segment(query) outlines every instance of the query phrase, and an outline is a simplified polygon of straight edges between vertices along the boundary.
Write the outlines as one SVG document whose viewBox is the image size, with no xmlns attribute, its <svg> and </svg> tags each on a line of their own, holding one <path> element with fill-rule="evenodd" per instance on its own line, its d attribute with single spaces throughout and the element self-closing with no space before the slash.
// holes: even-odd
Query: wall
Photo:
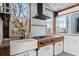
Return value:
<svg viewBox="0 0 79 59">
<path fill-rule="evenodd" d="M 79 15 L 75 13 L 79 13 L 79 6 L 76 7 L 74 7 L 70 9 L 63 11 L 58 13 L 58 16 L 67 15 L 68 17 L 68 34 L 76 34 L 76 31 L 75 26 L 76 26 L 75 23 L 76 25 L 75 21 L 75 17 L 78 17 Z M 77 15 L 74 15 L 75 14 Z"/>
<path fill-rule="evenodd" d="M 1 17 L 0 19 L 0 45 L 2 43 L 3 39 L 3 23 Z"/>
</svg>

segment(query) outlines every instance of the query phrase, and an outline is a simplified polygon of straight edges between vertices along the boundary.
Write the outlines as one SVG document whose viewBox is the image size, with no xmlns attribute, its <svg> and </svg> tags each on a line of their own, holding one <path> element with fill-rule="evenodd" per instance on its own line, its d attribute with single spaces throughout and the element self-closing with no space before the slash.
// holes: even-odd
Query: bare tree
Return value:
<svg viewBox="0 0 79 59">
<path fill-rule="evenodd" d="M 22 33 L 23 36 L 25 33 L 26 28 L 27 24 L 27 19 L 26 21 L 27 12 L 26 14 L 27 10 L 27 5 L 23 3 L 12 3 L 11 6 L 11 13 L 12 17 L 16 18 L 14 19 L 13 20 L 13 24 L 16 28 L 17 26 L 19 30 L 20 29 Z M 23 20 L 24 20 L 25 17 L 26 23 L 24 24 Z M 22 22 L 19 21 L 19 17 L 20 18 Z M 15 20 L 15 21 L 14 22 L 14 20 Z M 24 26 L 25 26 L 25 27 L 24 28 Z"/>
</svg>

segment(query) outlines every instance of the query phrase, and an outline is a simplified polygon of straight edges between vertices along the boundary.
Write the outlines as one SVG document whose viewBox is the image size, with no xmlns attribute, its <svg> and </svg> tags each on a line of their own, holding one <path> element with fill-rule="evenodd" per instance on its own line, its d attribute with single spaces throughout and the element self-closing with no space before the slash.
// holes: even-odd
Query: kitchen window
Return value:
<svg viewBox="0 0 79 59">
<path fill-rule="evenodd" d="M 53 12 L 52 12 L 48 10 L 46 10 L 46 15 L 52 18 L 46 20 L 46 27 L 47 25 L 46 29 L 46 33 L 47 35 L 51 35 L 51 31 L 52 25 L 52 21 L 53 17 L 52 19 L 53 15 Z"/>
<path fill-rule="evenodd" d="M 0 3 L 0 12 L 9 13 L 10 13 L 10 4 L 8 3 Z"/>
<path fill-rule="evenodd" d="M 25 35 L 28 35 L 29 30 L 28 26 L 29 28 L 29 4 L 27 3 L 11 3 L 11 15 L 10 28 L 10 36 L 13 37 L 24 37 L 25 39 Z"/>
<path fill-rule="evenodd" d="M 58 16 L 56 22 L 56 32 L 59 33 L 67 33 L 67 28 L 68 20 L 67 16 Z"/>
</svg>

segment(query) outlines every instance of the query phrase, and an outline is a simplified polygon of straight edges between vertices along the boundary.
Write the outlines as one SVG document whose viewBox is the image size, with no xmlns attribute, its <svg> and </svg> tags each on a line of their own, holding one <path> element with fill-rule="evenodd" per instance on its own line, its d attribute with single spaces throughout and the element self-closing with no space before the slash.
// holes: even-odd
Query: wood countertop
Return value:
<svg viewBox="0 0 79 59">
<path fill-rule="evenodd" d="M 3 48 L 11 47 L 10 46 L 10 41 L 5 41 L 0 45 L 0 49 Z"/>
<path fill-rule="evenodd" d="M 0 56 L 10 56 L 10 41 L 4 41 L 0 46 Z"/>
<path fill-rule="evenodd" d="M 38 48 L 48 45 L 52 44 L 53 46 L 56 42 L 63 41 L 64 43 L 64 36 L 51 36 L 53 37 L 48 37 L 41 39 L 40 38 L 36 40 L 38 40 Z"/>
</svg>

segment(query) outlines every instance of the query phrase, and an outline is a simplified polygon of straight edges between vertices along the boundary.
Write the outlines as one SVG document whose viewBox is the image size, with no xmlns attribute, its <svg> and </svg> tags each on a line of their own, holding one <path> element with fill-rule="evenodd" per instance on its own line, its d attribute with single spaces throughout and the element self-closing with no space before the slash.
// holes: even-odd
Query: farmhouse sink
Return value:
<svg viewBox="0 0 79 59">
<path fill-rule="evenodd" d="M 24 52 L 30 50 L 38 48 L 37 47 L 37 40 L 33 39 L 21 39 L 23 40 L 18 40 L 10 41 L 10 55 L 12 55 Z"/>
</svg>

